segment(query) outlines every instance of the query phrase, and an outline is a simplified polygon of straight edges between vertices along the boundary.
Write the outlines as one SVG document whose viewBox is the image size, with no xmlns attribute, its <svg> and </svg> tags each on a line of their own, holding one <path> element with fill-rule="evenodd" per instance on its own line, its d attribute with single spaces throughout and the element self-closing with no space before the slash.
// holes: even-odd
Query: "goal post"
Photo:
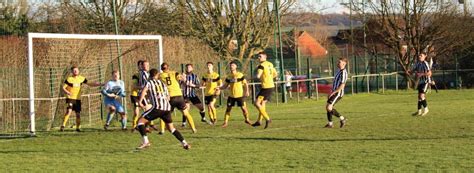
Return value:
<svg viewBox="0 0 474 173">
<path fill-rule="evenodd" d="M 93 57 L 90 63 L 83 65 L 83 67 L 90 68 L 98 64 L 98 76 L 105 74 L 105 70 L 101 70 L 101 66 L 116 62 L 118 58 L 128 54 L 134 58 L 144 58 L 129 52 L 140 50 L 140 46 L 143 47 L 148 46 L 145 51 L 157 51 L 152 53 L 152 55 L 156 56 L 153 61 L 160 65 L 163 61 L 163 43 L 161 35 L 106 35 L 84 34 L 70 34 L 48 33 L 28 33 L 28 93 L 29 115 L 30 121 L 29 125 L 30 135 L 35 135 L 37 128 L 36 120 L 37 116 L 37 111 L 35 108 L 35 102 L 40 100 L 35 93 L 38 88 L 35 78 L 36 70 L 40 67 L 49 66 L 48 63 L 54 64 L 49 67 L 51 75 L 53 73 L 50 67 L 56 67 L 60 70 L 55 71 L 55 73 L 64 73 L 69 66 L 67 64 L 56 62 L 59 61 L 77 58 L 78 57 L 70 58 L 66 57 L 69 52 L 71 54 L 79 50 L 75 44 L 80 44 L 85 45 L 89 44 L 88 42 L 72 43 L 72 40 L 88 40 L 99 41 L 104 40 L 106 41 L 97 45 L 104 45 L 111 47 L 112 44 L 104 42 L 121 42 L 121 44 L 116 44 L 116 48 L 120 50 L 119 46 L 123 46 L 123 51 L 114 52 L 112 48 L 108 50 L 101 48 L 94 49 L 93 55 L 89 55 L 86 48 L 81 47 L 81 51 L 87 55 L 79 56 L 87 61 L 88 57 Z M 48 46 L 48 50 L 40 50 L 45 48 L 36 47 L 35 41 L 42 40 L 48 40 L 47 43 L 40 43 Z M 35 51 L 39 51 L 46 62 L 38 63 L 38 59 L 35 59 Z M 142 41 L 149 41 L 158 42 L 155 49 L 153 45 L 147 44 L 138 44 Z M 112 54 L 110 60 L 104 60 L 104 54 Z M 51 81 L 50 85 L 60 85 L 59 80 L 54 83 Z M 125 81 L 130 79 L 121 74 L 121 78 Z M 52 93 L 51 97 L 59 97 L 59 94 Z M 97 53 L 97 51 L 103 51 L 106 53 Z M 59 41 L 56 40 L 67 40 L 67 42 Z M 54 90 L 58 91 L 61 89 L 55 88 Z M 122 44 L 122 42 L 127 42 L 127 44 Z M 63 51 L 59 53 L 54 51 Z M 53 101 L 51 101 L 51 105 L 53 105 Z M 53 88 L 50 89 L 53 92 Z"/>
</svg>

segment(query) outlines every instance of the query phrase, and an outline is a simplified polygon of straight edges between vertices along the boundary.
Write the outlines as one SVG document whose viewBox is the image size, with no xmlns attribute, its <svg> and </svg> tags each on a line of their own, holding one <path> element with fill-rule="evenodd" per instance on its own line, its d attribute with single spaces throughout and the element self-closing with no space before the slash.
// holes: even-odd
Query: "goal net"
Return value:
<svg viewBox="0 0 474 173">
<path fill-rule="evenodd" d="M 17 91 L 27 93 L 26 98 L 13 98 L 12 102 L 0 104 L 0 107 L 5 107 L 1 113 L 0 118 L 2 122 L 2 131 L 14 133 L 28 133 L 35 134 L 36 131 L 46 131 L 58 129 L 61 125 L 66 110 L 65 95 L 62 90 L 63 84 L 67 77 L 71 75 L 70 68 L 74 65 L 79 67 L 80 75 L 84 76 L 88 82 L 97 82 L 104 83 L 111 79 L 112 70 L 120 70 L 121 78 L 125 83 L 127 95 L 131 92 L 132 80 L 132 75 L 137 73 L 137 60 L 149 60 L 151 67 L 157 67 L 163 60 L 162 47 L 162 37 L 158 35 L 100 35 L 66 34 L 28 33 L 28 69 L 17 82 L 25 86 Z M 81 127 L 100 127 L 107 111 L 102 102 L 101 87 L 90 87 L 82 84 L 81 95 L 82 108 L 81 115 Z M 73 127 L 75 123 L 75 114 L 73 111 L 66 127 Z M 130 111 L 130 105 L 125 104 L 129 97 L 121 100 Z"/>
</svg>

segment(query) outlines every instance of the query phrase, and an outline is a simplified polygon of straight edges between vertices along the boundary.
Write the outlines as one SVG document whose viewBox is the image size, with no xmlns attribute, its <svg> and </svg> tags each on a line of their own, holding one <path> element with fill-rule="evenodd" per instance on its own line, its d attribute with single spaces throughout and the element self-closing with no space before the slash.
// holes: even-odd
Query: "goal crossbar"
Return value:
<svg viewBox="0 0 474 173">
<path fill-rule="evenodd" d="M 162 43 L 163 43 L 161 35 L 109 35 L 87 34 L 70 34 L 48 33 L 28 33 L 28 75 L 29 81 L 28 79 L 29 87 L 29 106 L 30 128 L 30 133 L 32 136 L 36 135 L 35 132 L 36 131 L 35 124 L 35 104 L 34 81 L 34 72 L 33 49 L 33 39 L 37 38 L 75 39 L 98 40 L 158 40 L 159 44 L 158 49 L 159 55 L 158 53 L 159 64 L 163 63 L 163 48 Z"/>
</svg>

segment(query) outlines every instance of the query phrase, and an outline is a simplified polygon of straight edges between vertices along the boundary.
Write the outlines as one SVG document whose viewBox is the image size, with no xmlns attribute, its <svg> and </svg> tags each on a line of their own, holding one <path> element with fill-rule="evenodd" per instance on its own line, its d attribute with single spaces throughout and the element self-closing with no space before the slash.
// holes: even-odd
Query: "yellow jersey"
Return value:
<svg viewBox="0 0 474 173">
<path fill-rule="evenodd" d="M 65 80 L 63 88 L 70 92 L 70 95 L 66 95 L 66 98 L 70 99 L 79 100 L 80 100 L 80 95 L 81 85 L 85 83 L 87 83 L 87 79 L 84 77 L 80 75 L 74 77 L 72 76 L 69 77 Z"/>
<path fill-rule="evenodd" d="M 132 85 L 133 85 L 132 89 L 131 96 L 138 96 L 138 94 L 139 90 L 135 87 L 138 86 L 139 78 L 138 76 L 140 75 L 137 73 L 135 73 L 132 77 Z"/>
<path fill-rule="evenodd" d="M 211 73 L 206 73 L 202 78 L 202 79 L 206 86 L 205 87 L 205 96 L 212 96 L 216 95 L 216 91 L 215 89 L 219 86 L 221 86 L 222 82 L 219 75 L 215 72 Z"/>
<path fill-rule="evenodd" d="M 225 80 L 225 82 L 229 85 L 230 89 L 230 93 L 229 96 L 233 98 L 239 98 L 244 96 L 243 94 L 244 89 L 243 88 L 244 86 L 247 82 L 244 75 L 240 72 L 236 72 L 235 74 L 231 73 L 228 74 Z"/>
<path fill-rule="evenodd" d="M 262 62 L 258 67 L 257 73 L 260 75 L 261 75 L 260 78 L 261 84 L 263 89 L 273 88 L 275 87 L 273 77 L 274 79 L 277 75 L 276 70 L 271 62 L 266 61 Z"/>
<path fill-rule="evenodd" d="M 159 77 L 162 82 L 166 84 L 170 95 L 170 97 L 181 96 L 182 96 L 182 90 L 181 90 L 179 82 L 178 82 L 181 75 L 178 73 L 174 71 L 166 71 L 168 72 L 163 72 L 159 74 Z"/>
</svg>

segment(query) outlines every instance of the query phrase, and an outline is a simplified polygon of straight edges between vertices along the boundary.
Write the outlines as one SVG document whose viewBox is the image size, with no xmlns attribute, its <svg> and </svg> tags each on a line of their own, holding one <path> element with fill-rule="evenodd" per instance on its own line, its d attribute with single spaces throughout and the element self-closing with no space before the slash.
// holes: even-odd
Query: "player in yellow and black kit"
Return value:
<svg viewBox="0 0 474 173">
<path fill-rule="evenodd" d="M 257 68 L 257 78 L 260 79 L 261 83 L 261 87 L 260 91 L 257 96 L 257 100 L 255 101 L 255 105 L 259 112 L 258 120 L 253 124 L 251 125 L 255 127 L 261 125 L 260 121 L 262 120 L 262 116 L 266 121 L 265 128 L 269 127 L 268 126 L 271 122 L 271 120 L 266 111 L 266 107 L 265 105 L 268 100 L 270 100 L 273 90 L 275 86 L 274 84 L 274 80 L 273 80 L 277 75 L 275 68 L 274 68 L 272 63 L 267 61 L 267 56 L 264 52 L 260 52 L 258 55 L 258 59 L 260 63 L 260 64 Z"/>
<path fill-rule="evenodd" d="M 159 74 L 159 78 L 162 82 L 166 84 L 169 91 L 170 96 L 170 100 L 171 110 L 172 111 L 176 108 L 182 112 L 183 116 L 185 116 L 188 122 L 192 129 L 193 133 L 196 133 L 197 131 L 195 127 L 193 119 L 189 113 L 189 109 L 185 103 L 180 85 L 178 81 L 182 80 L 182 76 L 177 72 L 169 69 L 169 65 L 167 63 L 163 63 L 161 66 L 162 73 Z M 165 125 L 163 121 L 161 121 L 161 135 L 164 131 Z"/>
<path fill-rule="evenodd" d="M 132 88 L 131 97 L 130 95 L 131 102 L 134 108 L 133 110 L 134 116 L 133 115 L 132 131 L 134 131 L 137 125 L 137 122 L 140 116 L 139 109 L 140 107 L 138 102 L 139 96 L 138 94 L 141 88 L 139 83 L 140 73 L 138 72 L 139 73 L 135 73 L 132 77 Z M 143 62 L 142 60 L 139 60 L 137 64 L 138 70 L 141 71 Z"/>
<path fill-rule="evenodd" d="M 213 63 L 211 62 L 207 62 L 207 66 L 208 70 L 207 72 L 202 78 L 203 83 L 202 84 L 205 88 L 205 104 L 207 105 L 209 117 L 211 122 L 211 124 L 215 124 L 217 120 L 217 112 L 215 106 L 216 98 L 220 93 L 217 87 L 220 87 L 222 84 L 219 74 L 213 71 Z"/>
<path fill-rule="evenodd" d="M 228 65 L 230 66 L 230 71 L 231 71 L 227 76 L 224 84 L 222 87 L 218 87 L 218 89 L 225 89 L 229 87 L 230 87 L 230 91 L 229 96 L 227 102 L 227 107 L 224 120 L 224 124 L 221 126 L 224 128 L 228 126 L 228 121 L 230 117 L 230 113 L 232 109 L 232 107 L 236 105 L 240 107 L 241 109 L 246 123 L 250 125 L 250 121 L 249 119 L 248 112 L 244 98 L 249 96 L 249 89 L 247 81 L 242 73 L 237 71 L 237 66 L 236 62 L 232 62 Z"/>
<path fill-rule="evenodd" d="M 95 86 L 99 86 L 103 85 L 97 82 L 95 83 L 91 83 L 83 76 L 79 75 L 79 68 L 76 66 L 72 66 L 71 69 L 72 76 L 70 76 L 65 80 L 64 85 L 62 89 L 66 94 L 66 98 L 67 110 L 62 124 L 60 128 L 60 131 L 64 131 L 64 129 L 72 111 L 76 111 L 76 131 L 80 132 L 80 122 L 81 102 L 80 98 L 81 96 L 80 92 L 81 90 L 81 85 L 83 84 L 87 84 L 88 86 L 97 87 Z"/>
</svg>

